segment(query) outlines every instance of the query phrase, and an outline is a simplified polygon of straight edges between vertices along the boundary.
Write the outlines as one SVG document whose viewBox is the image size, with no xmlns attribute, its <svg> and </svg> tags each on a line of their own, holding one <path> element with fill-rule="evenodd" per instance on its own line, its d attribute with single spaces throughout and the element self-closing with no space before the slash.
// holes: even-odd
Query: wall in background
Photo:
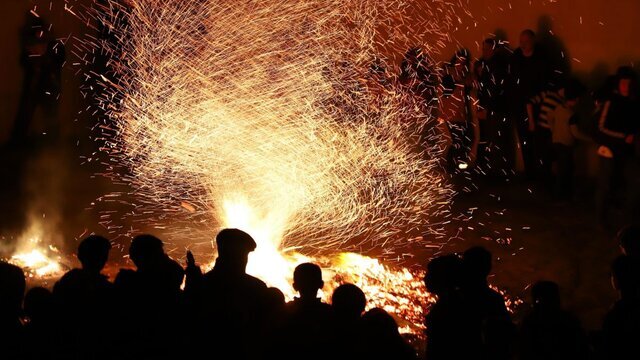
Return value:
<svg viewBox="0 0 640 360">
<path fill-rule="evenodd" d="M 483 39 L 494 34 L 505 37 L 513 47 L 517 47 L 519 34 L 524 29 L 532 29 L 545 41 L 554 42 L 558 49 L 564 49 L 564 56 L 573 70 L 578 73 L 589 74 L 593 72 L 614 71 L 619 65 L 640 64 L 640 22 L 638 18 L 640 11 L 640 1 L 636 0 L 508 0 L 464 0 L 474 19 L 465 18 L 464 23 L 454 34 L 460 46 L 470 49 L 474 55 L 478 54 L 479 45 Z M 453 45 L 447 55 L 456 50 Z"/>
</svg>

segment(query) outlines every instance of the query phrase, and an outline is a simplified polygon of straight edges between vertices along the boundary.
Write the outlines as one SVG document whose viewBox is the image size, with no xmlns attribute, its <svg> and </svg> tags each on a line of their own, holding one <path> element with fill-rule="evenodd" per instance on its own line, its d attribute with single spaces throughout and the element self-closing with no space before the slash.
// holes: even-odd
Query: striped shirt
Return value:
<svg viewBox="0 0 640 360">
<path fill-rule="evenodd" d="M 549 117 L 554 111 L 557 107 L 563 104 L 565 100 L 563 95 L 558 92 L 560 91 L 552 91 L 544 91 L 534 97 L 530 99 L 529 103 L 535 106 L 538 106 L 539 108 L 537 123 L 538 126 L 549 129 L 550 128 L 549 121 Z"/>
</svg>

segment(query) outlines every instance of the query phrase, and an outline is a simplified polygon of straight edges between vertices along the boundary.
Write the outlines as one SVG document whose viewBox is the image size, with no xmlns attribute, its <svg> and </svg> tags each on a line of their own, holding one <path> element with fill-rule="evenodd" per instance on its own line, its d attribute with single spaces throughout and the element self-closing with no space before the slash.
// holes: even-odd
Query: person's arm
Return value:
<svg viewBox="0 0 640 360">
<path fill-rule="evenodd" d="M 526 109 L 528 118 L 528 127 L 529 131 L 534 131 L 535 129 L 535 123 L 536 121 L 534 113 L 534 106 L 539 106 L 543 101 L 545 96 L 545 92 L 542 92 L 529 100 L 526 105 Z"/>
<path fill-rule="evenodd" d="M 186 265 L 185 276 L 186 274 L 185 283 L 185 292 L 192 293 L 197 286 L 199 285 L 203 275 L 200 267 L 196 263 L 195 259 L 191 251 L 189 249 L 186 255 Z"/>
<path fill-rule="evenodd" d="M 607 101 L 604 105 L 598 124 L 598 128 L 601 133 L 611 138 L 620 139 L 624 140 L 627 136 L 627 134 L 609 129 L 607 126 L 607 121 L 611 104 L 611 101 Z"/>
</svg>

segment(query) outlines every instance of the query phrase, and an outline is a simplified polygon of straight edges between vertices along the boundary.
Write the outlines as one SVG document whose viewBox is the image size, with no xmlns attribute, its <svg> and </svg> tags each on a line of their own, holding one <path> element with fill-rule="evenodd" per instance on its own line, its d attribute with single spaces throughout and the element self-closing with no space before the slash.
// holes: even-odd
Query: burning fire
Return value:
<svg viewBox="0 0 640 360">
<path fill-rule="evenodd" d="M 56 259 L 48 255 L 46 250 L 36 248 L 29 251 L 15 254 L 8 260 L 12 263 L 22 268 L 27 272 L 29 277 L 47 278 L 52 277 L 50 278 L 60 277 L 64 271 L 59 261 L 59 257 Z M 53 246 L 48 249 L 55 253 L 59 252 Z"/>
<path fill-rule="evenodd" d="M 388 257 L 408 246 L 407 238 L 424 242 L 428 235 L 440 233 L 432 220 L 448 214 L 448 200 L 453 192 L 437 171 L 436 152 L 438 139 L 426 143 L 425 127 L 433 121 L 426 100 L 396 83 L 393 54 L 403 53 L 410 46 L 430 40 L 435 46 L 423 46 L 428 54 L 447 45 L 450 31 L 460 20 L 456 2 L 440 1 L 418 2 L 399 0 L 314 1 L 132 0 L 125 2 L 109 2 L 84 20 L 98 19 L 116 41 L 89 39 L 80 48 L 111 55 L 108 73 L 85 75 L 104 90 L 98 97 L 110 120 L 98 127 L 111 176 L 132 186 L 136 211 L 125 214 L 148 225 L 167 230 L 170 241 L 179 248 L 187 238 L 191 247 L 209 243 L 215 228 L 232 227 L 243 229 L 254 237 L 259 246 L 249 259 L 248 272 L 283 290 L 289 299 L 294 295 L 289 281 L 296 264 L 305 261 L 319 262 L 327 271 L 327 291 L 343 280 L 356 283 L 367 293 L 371 306 L 381 306 L 415 324 L 422 323 L 422 305 L 428 297 L 419 274 L 406 269 L 392 270 L 374 259 L 346 251 L 379 250 Z M 113 210 L 104 215 L 106 229 L 122 229 L 111 225 Z M 109 202 L 123 194 L 110 194 Z M 420 32 L 407 26 L 414 23 Z"/>
<path fill-rule="evenodd" d="M 45 245 L 43 226 L 41 222 L 32 220 L 32 223 L 22 236 L 18 238 L 16 248 L 12 255 L 7 261 L 22 268 L 28 277 L 40 280 L 53 279 L 59 278 L 67 270 L 62 264 L 62 257 L 58 249 L 53 244 Z"/>
</svg>

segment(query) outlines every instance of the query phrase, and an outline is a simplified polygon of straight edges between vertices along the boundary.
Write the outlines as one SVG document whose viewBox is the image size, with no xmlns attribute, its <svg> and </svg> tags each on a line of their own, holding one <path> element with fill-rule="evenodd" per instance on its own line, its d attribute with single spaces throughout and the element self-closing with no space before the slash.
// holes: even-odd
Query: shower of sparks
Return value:
<svg viewBox="0 0 640 360">
<path fill-rule="evenodd" d="M 103 1 L 93 16 L 104 30 L 102 38 L 91 38 L 77 46 L 76 53 L 109 54 L 107 72 L 86 74 L 91 84 L 98 85 L 102 111 L 108 115 L 99 129 L 111 176 L 134 188 L 135 201 L 129 215 L 151 228 L 162 229 L 175 249 L 189 247 L 202 255 L 219 228 L 236 227 L 249 232 L 259 245 L 251 256 L 248 270 L 291 296 L 290 279 L 295 264 L 305 261 L 321 261 L 332 254 L 349 251 L 393 258 L 412 246 L 424 244 L 430 235 L 441 235 L 436 223 L 447 216 L 451 190 L 436 169 L 438 142 L 431 134 L 433 100 L 416 93 L 415 78 L 401 84 L 396 77 L 398 56 L 413 46 L 421 46 L 426 56 L 424 66 L 438 72 L 428 57 L 451 42 L 448 34 L 460 21 L 459 1 L 341 0 L 258 1 L 186 0 Z M 372 258 L 345 252 L 324 265 L 336 281 L 352 281 L 364 289 L 373 305 L 384 307 L 414 324 L 420 324 L 426 294 L 420 277 L 406 269 L 391 270 Z M 105 228 L 120 232 L 109 212 L 103 216 Z M 126 193 L 103 197 L 110 202 Z M 82 55 L 82 61 L 90 62 L 92 56 Z"/>
<path fill-rule="evenodd" d="M 112 40 L 100 44 L 112 57 L 110 71 L 97 77 L 106 89 L 102 104 L 113 123 L 102 128 L 114 129 L 104 146 L 114 164 L 114 172 L 133 185 L 139 199 L 135 213 L 147 223 L 169 228 L 173 242 L 209 243 L 215 229 L 228 226 L 250 227 L 260 243 L 271 242 L 276 249 L 300 248 L 305 254 L 330 251 L 381 248 L 389 255 L 407 243 L 406 238 L 417 238 L 436 231 L 430 220 L 446 214 L 450 190 L 436 170 L 431 150 L 437 148 L 435 141 L 425 141 L 424 130 L 431 121 L 428 102 L 395 82 L 396 67 L 386 61 L 386 52 L 401 53 L 416 41 L 398 30 L 414 9 L 402 1 L 249 1 L 231 2 L 212 0 L 188 1 L 131 0 L 127 7 L 110 3 L 102 9 L 100 20 L 109 27 Z M 421 22 L 435 44 L 446 41 L 446 29 L 454 23 L 454 6 L 443 1 L 419 6 L 424 17 L 433 17 Z M 117 164 L 126 164 L 126 172 L 117 172 Z"/>
</svg>

